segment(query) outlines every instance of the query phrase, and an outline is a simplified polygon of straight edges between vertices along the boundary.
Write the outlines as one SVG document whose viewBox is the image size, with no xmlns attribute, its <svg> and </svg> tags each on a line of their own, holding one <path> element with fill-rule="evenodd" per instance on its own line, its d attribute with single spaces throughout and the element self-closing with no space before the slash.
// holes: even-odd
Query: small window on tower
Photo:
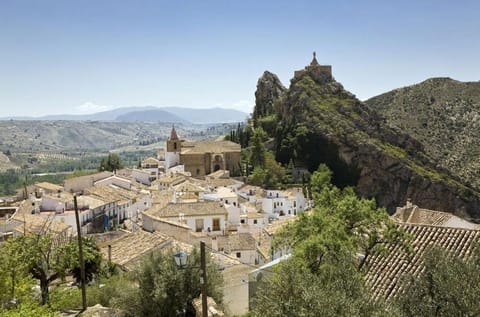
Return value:
<svg viewBox="0 0 480 317">
<path fill-rule="evenodd" d="M 177 144 L 175 141 L 174 143 L 173 146 L 174 144 L 174 149 L 177 150 Z"/>
</svg>

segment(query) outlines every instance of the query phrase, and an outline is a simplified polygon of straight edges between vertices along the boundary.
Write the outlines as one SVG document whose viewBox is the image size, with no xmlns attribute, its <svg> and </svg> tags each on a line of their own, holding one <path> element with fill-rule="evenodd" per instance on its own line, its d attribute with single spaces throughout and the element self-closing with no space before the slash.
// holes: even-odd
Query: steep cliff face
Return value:
<svg viewBox="0 0 480 317">
<path fill-rule="evenodd" d="M 267 116 L 274 114 L 274 103 L 282 96 L 286 89 L 281 82 L 277 76 L 271 72 L 265 71 L 259 79 L 257 83 L 257 89 L 255 93 L 256 103 L 253 114 L 254 119 Z"/>
<path fill-rule="evenodd" d="M 408 197 L 417 205 L 427 208 L 453 212 L 470 219 L 480 219 L 480 194 L 464 184 L 447 170 L 437 166 L 435 161 L 426 154 L 421 143 L 397 129 L 388 127 L 382 117 L 347 91 L 329 74 L 330 68 L 313 63 L 304 70 L 296 72 L 289 88 L 276 103 L 276 158 L 284 164 L 293 159 L 296 165 L 303 165 L 311 171 L 315 170 L 320 162 L 327 163 L 334 172 L 334 182 L 340 186 L 353 185 L 361 196 L 375 198 L 380 205 L 393 212 L 397 206 L 403 206 Z"/>
<path fill-rule="evenodd" d="M 386 118 L 387 124 L 398 127 L 417 139 L 425 145 L 425 152 L 436 160 L 442 166 L 452 171 L 474 186 L 478 191 L 480 187 L 480 82 L 462 82 L 447 78 L 432 78 L 418 84 L 394 90 L 369 99 L 365 103 L 377 111 Z"/>
</svg>

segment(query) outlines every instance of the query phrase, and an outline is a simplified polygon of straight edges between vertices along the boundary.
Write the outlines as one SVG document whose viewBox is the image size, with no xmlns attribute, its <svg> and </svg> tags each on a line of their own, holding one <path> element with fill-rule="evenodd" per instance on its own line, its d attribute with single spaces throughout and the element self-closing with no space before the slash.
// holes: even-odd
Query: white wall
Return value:
<svg viewBox="0 0 480 317">
<path fill-rule="evenodd" d="M 45 196 L 43 196 L 41 202 L 41 210 L 48 211 L 56 211 L 57 213 L 62 212 L 63 212 L 65 208 L 65 204 L 58 200 Z"/>
<path fill-rule="evenodd" d="M 149 208 L 152 206 L 152 201 L 151 197 L 147 195 L 142 195 L 144 196 L 139 196 L 137 200 L 133 203 L 131 202 L 129 205 L 126 210 L 126 219 L 130 218 L 136 221 L 137 220 L 140 213 Z"/>
<path fill-rule="evenodd" d="M 146 185 L 151 185 L 150 176 L 148 173 L 149 172 L 145 172 L 138 170 L 133 170 L 131 175 L 133 179 L 137 180 L 136 181 Z"/>
<path fill-rule="evenodd" d="M 226 208 L 228 213 L 228 223 L 231 225 L 239 225 L 240 223 L 240 208 L 237 206 L 229 205 L 225 205 Z"/>
<path fill-rule="evenodd" d="M 165 152 L 165 167 L 166 171 L 167 169 L 180 164 L 180 157 L 179 152 Z"/>
<path fill-rule="evenodd" d="M 99 181 L 94 184 L 94 186 L 107 185 L 113 185 L 126 189 L 130 189 L 131 187 L 131 183 L 129 180 L 120 178 L 118 177 L 111 177 Z"/>
<path fill-rule="evenodd" d="M 194 233 L 196 230 L 196 219 L 203 219 L 204 228 L 203 232 L 208 232 L 208 228 L 210 228 L 212 233 L 224 234 L 226 225 L 226 215 L 222 214 L 217 215 L 194 216 L 188 216 L 186 215 L 182 218 L 186 221 L 186 225 L 190 227 Z M 213 231 L 213 219 L 216 218 L 220 218 L 220 231 Z M 179 220 L 178 216 L 174 218 L 167 218 L 173 221 L 179 221 Z"/>
<path fill-rule="evenodd" d="M 252 265 L 256 264 L 255 262 L 257 253 L 256 250 L 232 250 L 230 254 L 230 256 L 239 260 L 240 262 L 248 264 L 252 264 Z M 240 257 L 239 258 L 237 253 L 239 253 Z"/>
</svg>

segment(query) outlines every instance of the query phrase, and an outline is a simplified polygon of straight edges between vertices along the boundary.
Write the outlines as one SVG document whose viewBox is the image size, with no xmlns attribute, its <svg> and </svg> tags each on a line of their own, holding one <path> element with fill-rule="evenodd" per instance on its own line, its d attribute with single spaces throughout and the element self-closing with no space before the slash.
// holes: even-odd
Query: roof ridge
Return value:
<svg viewBox="0 0 480 317">
<path fill-rule="evenodd" d="M 431 227 L 441 229 L 448 229 L 461 230 L 476 231 L 480 231 L 480 228 L 477 229 L 473 228 L 463 228 L 448 226 L 441 225 L 429 224 L 409 223 L 405 223 L 396 221 L 396 219 L 392 219 L 399 225 L 402 226 L 407 226 L 426 227 Z"/>
</svg>

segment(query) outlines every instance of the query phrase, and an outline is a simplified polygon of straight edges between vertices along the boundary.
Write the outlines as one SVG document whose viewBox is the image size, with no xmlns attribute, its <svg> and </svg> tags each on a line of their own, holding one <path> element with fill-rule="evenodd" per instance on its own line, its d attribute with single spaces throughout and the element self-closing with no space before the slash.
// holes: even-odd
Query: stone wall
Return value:
<svg viewBox="0 0 480 317">
<path fill-rule="evenodd" d="M 197 154 L 181 155 L 181 164 L 185 166 L 185 171 L 191 173 L 192 177 L 202 177 L 209 174 L 209 170 L 205 169 L 210 167 L 210 162 L 206 154 L 199 153 Z"/>
</svg>

